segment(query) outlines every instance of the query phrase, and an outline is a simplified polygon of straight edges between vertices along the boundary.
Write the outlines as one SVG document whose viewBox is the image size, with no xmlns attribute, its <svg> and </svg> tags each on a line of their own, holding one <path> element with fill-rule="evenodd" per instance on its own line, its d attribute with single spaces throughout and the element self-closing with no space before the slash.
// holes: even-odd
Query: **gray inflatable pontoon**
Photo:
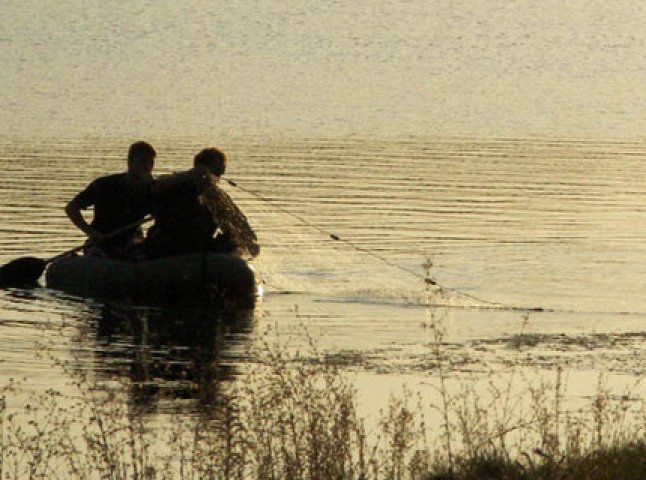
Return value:
<svg viewBox="0 0 646 480">
<path fill-rule="evenodd" d="M 197 253 L 136 262 L 123 261 L 89 256 L 70 256 L 55 261 L 48 268 L 45 275 L 47 287 L 83 297 L 123 300 L 140 304 L 165 305 L 220 305 L 241 308 L 253 308 L 260 291 L 253 268 L 243 259 L 237 256 L 217 253 Z"/>
</svg>

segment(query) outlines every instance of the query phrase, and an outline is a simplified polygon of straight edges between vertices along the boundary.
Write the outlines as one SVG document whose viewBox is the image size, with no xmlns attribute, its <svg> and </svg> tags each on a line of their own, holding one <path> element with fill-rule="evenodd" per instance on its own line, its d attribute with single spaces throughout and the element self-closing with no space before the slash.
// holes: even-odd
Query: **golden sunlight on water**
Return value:
<svg viewBox="0 0 646 480">
<path fill-rule="evenodd" d="M 505 344 L 504 336 L 518 333 L 521 312 L 506 307 L 539 307 L 547 311 L 533 314 L 529 328 L 548 345 L 573 344 L 572 335 L 605 345 L 599 332 L 612 331 L 626 347 L 642 349 L 639 325 L 646 310 L 640 291 L 646 264 L 644 234 L 641 159 L 645 151 L 640 143 L 618 143 L 505 139 L 500 140 L 427 138 L 380 141 L 355 139 L 265 142 L 240 137 L 221 144 L 232 157 L 229 175 L 241 188 L 227 187 L 256 228 L 264 251 L 255 263 L 267 286 L 259 317 L 260 329 L 279 320 L 278 331 L 291 332 L 304 322 L 327 349 L 360 352 L 367 369 L 412 371 L 425 349 L 424 271 L 420 265 L 429 257 L 433 261 L 431 276 L 440 284 L 433 301 L 451 308 L 446 311 L 448 335 L 455 344 L 454 354 L 470 362 L 480 362 L 477 342 L 491 342 L 493 352 Z M 95 144 L 67 142 L 45 148 L 22 142 L 7 142 L 1 147 L 0 168 L 9 173 L 0 191 L 2 262 L 24 255 L 47 257 L 78 245 L 83 239 L 64 217 L 62 207 L 73 194 L 97 175 L 123 169 L 124 144 L 106 140 Z M 37 293 L 38 302 L 3 293 L 3 329 L 22 340 L 11 342 L 12 363 L 32 365 L 31 328 L 70 321 L 84 323 L 84 314 L 55 296 Z M 159 142 L 158 173 L 183 169 L 202 144 L 186 139 Z M 619 371 L 642 371 L 641 357 L 631 359 L 623 346 L 617 354 Z M 578 357 L 583 367 L 601 360 L 593 355 Z"/>
</svg>

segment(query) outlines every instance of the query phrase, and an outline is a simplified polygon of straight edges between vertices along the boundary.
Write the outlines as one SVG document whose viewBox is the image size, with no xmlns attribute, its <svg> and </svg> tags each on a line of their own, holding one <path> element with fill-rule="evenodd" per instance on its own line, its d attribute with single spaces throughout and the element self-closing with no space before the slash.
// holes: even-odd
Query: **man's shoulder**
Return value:
<svg viewBox="0 0 646 480">
<path fill-rule="evenodd" d="M 125 182 L 126 180 L 126 173 L 118 173 L 114 174 L 111 174 L 99 177 L 98 178 L 94 180 L 94 182 L 99 183 L 106 184 L 120 182 Z"/>
<path fill-rule="evenodd" d="M 114 191 L 122 188 L 125 183 L 125 173 L 121 174 L 113 174 L 99 177 L 94 180 L 75 196 L 73 200 L 74 201 L 83 208 L 87 208 L 104 198 L 111 195 Z"/>
<path fill-rule="evenodd" d="M 97 188 L 103 189 L 106 188 L 120 188 L 127 184 L 127 177 L 125 173 L 118 173 L 116 174 L 112 174 L 99 177 L 90 184 Z"/>
</svg>

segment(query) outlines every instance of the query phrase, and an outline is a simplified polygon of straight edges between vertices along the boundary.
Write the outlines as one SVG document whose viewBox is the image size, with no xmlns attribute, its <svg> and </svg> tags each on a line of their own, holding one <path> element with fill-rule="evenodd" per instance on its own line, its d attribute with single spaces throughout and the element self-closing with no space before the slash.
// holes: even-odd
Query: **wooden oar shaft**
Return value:
<svg viewBox="0 0 646 480">
<path fill-rule="evenodd" d="M 24 257 L 13 260 L 6 264 L 0 267 L 0 288 L 11 287 L 32 286 L 37 284 L 38 279 L 46 268 L 47 264 L 58 259 L 72 254 L 83 249 L 88 244 L 86 243 L 55 256 L 48 259 L 44 259 L 33 257 Z M 103 239 L 110 239 L 122 233 L 137 227 L 152 219 L 151 215 L 142 219 L 119 228 L 103 236 Z"/>
<path fill-rule="evenodd" d="M 140 220 L 121 227 L 104 235 L 101 240 L 107 240 L 116 237 L 116 236 L 134 228 L 138 227 L 151 220 L 153 217 L 149 215 Z M 46 262 L 48 263 L 67 256 L 80 251 L 84 249 L 89 244 L 83 244 L 50 258 Z"/>
<path fill-rule="evenodd" d="M 50 263 L 61 258 L 71 255 L 80 251 L 86 247 L 85 243 L 84 245 L 80 245 L 72 249 L 56 255 L 48 259 L 46 259 L 46 263 Z"/>
</svg>

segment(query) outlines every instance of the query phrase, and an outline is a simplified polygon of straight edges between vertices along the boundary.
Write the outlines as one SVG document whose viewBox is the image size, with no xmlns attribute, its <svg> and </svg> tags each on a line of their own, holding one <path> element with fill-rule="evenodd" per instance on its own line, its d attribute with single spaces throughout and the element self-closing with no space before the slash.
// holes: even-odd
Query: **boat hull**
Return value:
<svg viewBox="0 0 646 480">
<path fill-rule="evenodd" d="M 254 271 L 245 260 L 237 256 L 214 253 L 175 256 L 138 262 L 129 262 L 89 256 L 70 256 L 53 262 L 48 268 L 45 275 L 47 287 L 79 296 L 101 299 L 119 299 L 140 304 L 186 305 L 202 304 L 232 306 L 240 308 L 253 308 L 259 291 Z"/>
</svg>

